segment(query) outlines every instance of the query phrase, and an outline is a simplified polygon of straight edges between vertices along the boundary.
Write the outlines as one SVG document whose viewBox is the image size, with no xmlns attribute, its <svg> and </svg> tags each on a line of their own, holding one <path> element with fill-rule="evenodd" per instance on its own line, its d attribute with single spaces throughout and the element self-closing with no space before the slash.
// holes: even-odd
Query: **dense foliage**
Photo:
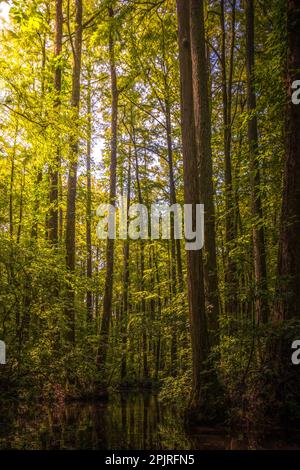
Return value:
<svg viewBox="0 0 300 470">
<path fill-rule="evenodd" d="M 0 337 L 7 345 L 7 365 L 0 370 L 1 398 L 42 397 L 49 399 L 97 397 L 109 387 L 161 387 L 161 399 L 186 404 L 193 382 L 186 258 L 183 240 L 116 240 L 112 243 L 97 238 L 97 207 L 102 203 L 114 203 L 120 195 L 126 195 L 131 203 L 143 203 L 149 208 L 152 203 L 182 204 L 186 201 L 184 192 L 180 77 L 176 3 L 172 0 L 82 0 L 12 0 L 1 3 L 0 78 L 1 95 L 0 110 Z M 254 2 L 255 66 L 247 76 L 248 53 L 246 9 L 252 2 L 210 0 L 199 3 L 204 10 L 205 51 L 211 134 L 202 136 L 211 146 L 213 196 L 214 217 L 217 289 L 211 302 L 209 281 L 205 274 L 211 248 L 203 248 L 206 314 L 210 346 L 202 374 L 203 390 L 213 388 L 219 393 L 213 395 L 214 406 L 231 410 L 231 420 L 247 422 L 258 418 L 266 403 L 274 412 L 287 397 L 294 416 L 300 413 L 291 389 L 284 399 L 277 396 L 270 384 L 280 380 L 278 370 L 273 368 L 278 346 L 268 346 L 276 338 L 285 337 L 289 348 L 297 330 L 297 318 L 286 318 L 278 324 L 273 321 L 278 289 L 278 259 L 285 151 L 285 116 L 286 6 L 284 1 Z M 257 147 L 254 154 L 249 146 L 249 130 L 255 118 L 257 126 Z M 249 100 L 249 82 L 257 99 L 254 107 Z M 257 259 L 267 272 L 260 278 L 256 269 Z M 257 240 L 263 234 L 263 248 Z M 207 184 L 201 175 L 200 186 Z"/>
</svg>

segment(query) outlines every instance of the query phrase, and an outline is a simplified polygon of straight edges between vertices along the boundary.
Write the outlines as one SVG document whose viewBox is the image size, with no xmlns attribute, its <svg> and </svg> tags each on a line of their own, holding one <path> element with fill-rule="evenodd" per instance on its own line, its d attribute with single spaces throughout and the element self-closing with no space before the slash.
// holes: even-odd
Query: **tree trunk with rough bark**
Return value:
<svg viewBox="0 0 300 470">
<path fill-rule="evenodd" d="M 87 265 L 86 268 L 86 274 L 89 283 L 92 278 L 92 248 L 91 225 L 91 216 L 92 201 L 91 178 L 91 155 L 92 135 L 91 104 L 91 81 L 90 70 L 88 70 L 87 111 L 88 115 L 87 120 L 87 152 L 86 169 L 87 173 L 86 178 L 87 191 L 86 200 L 86 260 Z M 87 321 L 91 323 L 93 319 L 93 299 L 92 292 L 89 287 L 86 294 Z"/>
<path fill-rule="evenodd" d="M 177 0 L 179 56 L 181 88 L 181 118 L 184 176 L 184 204 L 200 204 L 200 193 L 198 172 L 197 149 L 194 116 L 192 72 L 192 67 L 190 37 L 190 21 L 189 2 L 185 0 Z M 205 363 L 208 359 L 209 349 L 205 309 L 203 269 L 202 250 L 187 250 L 187 271 L 188 295 L 192 349 L 192 388 L 190 406 L 190 415 L 196 419 L 200 418 L 205 402 L 203 391 L 204 386 L 202 374 L 206 367 Z"/>
<path fill-rule="evenodd" d="M 74 132 L 70 137 L 69 169 L 68 176 L 67 202 L 66 223 L 66 265 L 70 275 L 74 274 L 75 270 L 75 252 L 76 218 L 76 201 L 77 179 L 77 168 L 79 149 L 78 132 Z M 75 6 L 76 10 L 75 17 L 75 36 L 74 43 L 72 47 L 73 51 L 72 91 L 71 105 L 74 113 L 74 118 L 76 122 L 79 116 L 80 94 L 81 53 L 82 47 L 82 0 L 75 0 Z M 75 308 L 74 304 L 75 298 L 75 294 L 72 285 L 68 287 L 66 302 L 67 339 L 75 345 Z"/>
<path fill-rule="evenodd" d="M 110 181 L 109 204 L 115 207 L 116 191 L 117 167 L 117 133 L 118 111 L 118 94 L 116 68 L 114 46 L 114 26 L 111 24 L 109 35 L 109 55 L 110 65 L 111 87 L 112 106 L 111 125 L 111 143 L 110 166 Z M 107 240 L 106 255 L 106 268 L 105 287 L 103 303 L 103 313 L 101 325 L 97 362 L 100 369 L 103 369 L 105 366 L 108 348 L 109 338 L 109 331 L 112 312 L 113 281 L 114 263 L 114 239 L 108 238 Z M 112 22 L 114 17 L 114 12 L 112 8 L 109 8 L 109 15 Z"/>
<path fill-rule="evenodd" d="M 214 197 L 212 173 L 211 124 L 208 84 L 208 75 L 206 54 L 203 0 L 190 0 L 191 46 L 193 72 L 194 94 L 194 106 L 196 133 L 198 152 L 200 176 L 200 194 L 201 202 L 204 203 L 205 217 L 205 240 L 204 273 L 206 304 L 206 310 L 208 314 L 208 325 L 211 339 L 213 343 L 217 342 L 218 336 L 219 304 L 216 250 L 215 216 Z"/>
<path fill-rule="evenodd" d="M 236 264 L 232 256 L 231 251 L 234 246 L 236 237 L 235 228 L 235 218 L 234 197 L 232 175 L 231 146 L 232 128 L 232 89 L 233 67 L 234 55 L 235 33 L 235 9 L 236 1 L 233 0 L 231 10 L 231 39 L 229 49 L 229 65 L 227 74 L 226 59 L 226 33 L 225 10 L 225 1 L 221 0 L 221 12 L 220 16 L 222 37 L 221 38 L 221 57 L 222 79 L 223 111 L 224 137 L 225 189 L 225 206 L 226 210 L 225 223 L 225 230 L 226 252 L 227 252 L 225 270 L 225 310 L 227 315 L 231 318 L 236 318 L 237 312 L 237 285 Z"/>
<path fill-rule="evenodd" d="M 59 220 L 59 211 L 58 207 L 59 193 L 58 189 L 59 183 L 60 152 L 59 144 L 56 149 L 56 159 L 50 171 L 50 210 L 48 222 L 49 235 L 49 239 L 52 245 L 57 245 L 59 236 L 58 230 Z M 61 60 L 62 45 L 63 21 L 62 0 L 56 0 L 55 29 L 55 37 L 54 56 L 57 61 L 55 64 L 54 77 L 54 90 L 56 95 L 54 105 L 57 110 L 60 104 L 61 83 L 62 79 Z"/>
<path fill-rule="evenodd" d="M 263 214 L 260 187 L 260 171 L 258 158 L 258 133 L 256 111 L 256 98 L 254 86 L 254 75 L 255 71 L 254 52 L 254 11 L 253 0 L 246 0 L 246 59 L 247 81 L 247 101 L 250 118 L 248 122 L 248 136 L 250 159 L 250 177 L 252 205 L 252 214 L 254 219 L 253 234 L 254 269 L 255 281 L 255 315 L 257 324 L 266 323 L 268 319 L 267 277 L 265 239 L 264 228 L 262 224 L 263 218 Z"/>
<path fill-rule="evenodd" d="M 288 100 L 286 112 L 286 152 L 283 179 L 283 194 L 278 265 L 279 287 L 278 291 L 279 299 L 276 310 L 276 316 L 279 320 L 300 319 L 300 313 L 300 132 L 300 105 L 292 103 L 293 82 L 300 79 L 300 0 L 288 0 L 288 20 L 287 25 L 288 41 L 287 70 L 286 83 L 288 95 Z"/>
</svg>

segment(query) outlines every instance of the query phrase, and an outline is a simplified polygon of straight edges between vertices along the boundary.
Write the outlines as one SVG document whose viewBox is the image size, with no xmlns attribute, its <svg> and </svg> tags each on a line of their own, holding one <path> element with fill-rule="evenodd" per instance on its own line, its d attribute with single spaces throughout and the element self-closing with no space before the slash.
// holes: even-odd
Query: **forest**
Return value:
<svg viewBox="0 0 300 470">
<path fill-rule="evenodd" d="M 155 395 L 163 407 L 177 407 L 186 427 L 227 425 L 235 429 L 300 427 L 300 367 L 292 360 L 293 346 L 300 335 L 300 0 L 80 0 L 11 0 L 0 2 L 0 340 L 5 343 L 6 360 L 0 366 L 0 407 L 11 407 L 13 419 L 18 416 L 18 403 L 31 408 L 37 403 L 47 403 L 61 411 L 68 403 L 105 402 L 117 394 L 137 392 L 142 396 Z M 171 211 L 163 218 L 157 237 L 152 237 L 147 227 L 123 236 L 99 237 L 99 222 L 106 227 L 102 205 L 118 213 L 121 200 L 125 201 L 125 229 L 134 222 L 134 207 L 174 207 L 192 206 L 191 227 L 196 229 L 196 206 L 202 204 L 204 245 L 199 249 L 188 249 L 187 236 L 178 238 L 176 213 Z M 120 212 L 115 221 L 116 229 L 121 227 Z"/>
</svg>

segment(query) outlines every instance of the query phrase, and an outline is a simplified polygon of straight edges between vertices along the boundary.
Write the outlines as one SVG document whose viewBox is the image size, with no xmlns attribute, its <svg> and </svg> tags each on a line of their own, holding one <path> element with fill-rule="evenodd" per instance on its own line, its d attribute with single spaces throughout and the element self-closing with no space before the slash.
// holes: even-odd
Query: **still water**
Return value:
<svg viewBox="0 0 300 470">
<path fill-rule="evenodd" d="M 208 450 L 227 449 L 253 449 L 257 448 L 272 449 L 300 449 L 295 440 L 295 436 L 272 435 L 272 438 L 237 435 L 234 436 L 223 430 L 203 428 L 196 428 L 188 432 L 184 430 L 182 421 L 175 407 L 162 405 L 155 394 L 147 394 L 143 393 L 129 394 L 122 393 L 112 395 L 107 403 L 95 402 L 91 403 L 79 402 L 52 406 L 16 404 L 0 408 L 0 449 L 90 449 L 115 450 L 126 449 L 177 450 L 204 449 Z"/>
</svg>

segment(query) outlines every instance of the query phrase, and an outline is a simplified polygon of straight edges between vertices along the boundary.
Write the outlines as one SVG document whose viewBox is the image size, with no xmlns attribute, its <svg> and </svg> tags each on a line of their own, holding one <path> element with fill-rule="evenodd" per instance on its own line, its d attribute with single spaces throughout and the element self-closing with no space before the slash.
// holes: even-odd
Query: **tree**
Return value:
<svg viewBox="0 0 300 470">
<path fill-rule="evenodd" d="M 275 310 L 275 319 L 282 320 L 299 319 L 300 305 L 300 292 L 299 288 L 300 282 L 300 240 L 299 236 L 300 230 L 300 144 L 298 131 L 300 123 L 300 106 L 292 103 L 293 83 L 300 78 L 300 32 L 299 28 L 300 16 L 300 2 L 296 0 L 289 0 L 287 4 L 287 62 L 286 85 L 288 100 L 286 107 L 286 125 L 285 136 L 286 142 L 284 171 L 283 176 L 283 192 L 279 246 L 278 261 L 278 275 L 279 279 L 278 300 Z"/>
<path fill-rule="evenodd" d="M 194 115 L 194 107 L 190 34 L 190 18 L 189 3 L 185 0 L 177 0 L 178 32 L 179 57 L 181 84 L 181 119 L 184 173 L 184 198 L 185 204 L 193 204 L 195 210 L 195 204 L 200 204 L 200 194 L 198 170 L 197 148 Z M 204 403 L 202 375 L 208 358 L 209 350 L 205 310 L 203 270 L 202 250 L 187 250 L 187 257 L 188 294 L 192 348 L 193 370 L 193 380 L 190 407 L 193 413 L 199 416 Z"/>
<path fill-rule="evenodd" d="M 58 199 L 59 172 L 60 162 L 60 148 L 58 144 L 56 151 L 56 158 L 50 172 L 50 211 L 48 223 L 49 231 L 49 239 L 54 246 L 58 243 L 58 228 L 59 222 Z M 54 104 L 56 109 L 58 109 L 60 104 L 60 98 L 62 77 L 61 60 L 62 44 L 63 22 L 62 0 L 56 0 L 55 19 L 55 38 L 54 55 L 55 61 L 54 80 L 55 100 Z"/>
<path fill-rule="evenodd" d="M 193 72 L 194 98 L 194 110 L 199 163 L 200 185 L 200 196 L 201 200 L 204 204 L 205 216 L 205 241 L 204 274 L 205 285 L 206 307 L 208 313 L 208 324 L 214 343 L 218 335 L 219 305 L 217 265 L 216 253 L 215 216 L 213 183 L 212 176 L 213 172 L 212 165 L 211 136 L 211 122 L 209 96 L 208 89 L 208 76 L 206 52 L 204 22 L 203 2 L 200 0 L 190 0 L 191 48 Z"/>
<path fill-rule="evenodd" d="M 253 223 L 253 242 L 255 283 L 256 295 L 255 307 L 256 323 L 266 323 L 268 318 L 267 278 L 265 238 L 263 222 L 263 215 L 260 184 L 260 172 L 258 156 L 258 135 L 256 109 L 255 80 L 254 49 L 254 11 L 253 0 L 247 0 L 246 5 L 246 52 L 247 78 L 247 99 L 249 116 L 248 125 L 248 135 L 250 159 L 251 191 Z"/>
<path fill-rule="evenodd" d="M 88 68 L 87 98 L 87 144 L 86 171 L 87 175 L 86 180 L 87 189 L 86 204 L 86 236 L 87 256 L 86 263 L 87 265 L 86 272 L 89 283 L 92 277 L 92 246 L 91 223 L 91 219 L 92 215 L 91 213 L 92 201 L 91 178 L 91 161 L 92 139 L 92 119 L 91 112 L 92 114 L 91 93 L 91 71 L 89 65 Z M 93 317 L 93 299 L 92 292 L 89 288 L 87 291 L 86 305 L 87 307 L 87 318 L 88 322 L 91 322 Z"/>
<path fill-rule="evenodd" d="M 127 328 L 129 308 L 129 298 L 130 276 L 129 266 L 130 256 L 130 246 L 129 241 L 127 238 L 124 242 L 124 246 L 123 273 L 123 280 L 124 286 L 122 302 L 121 334 L 122 338 L 122 347 L 121 370 L 121 379 L 125 380 L 127 369 Z M 131 148 L 129 148 L 128 164 L 127 183 L 127 215 L 129 210 L 130 202 L 131 178 Z M 126 224 L 128 232 L 129 221 L 127 216 Z"/>
<path fill-rule="evenodd" d="M 231 35 L 229 49 L 229 63 L 227 68 L 226 53 L 226 33 L 225 10 L 225 1 L 221 0 L 221 10 L 220 14 L 221 30 L 221 58 L 222 80 L 223 121 L 224 149 L 224 159 L 225 169 L 224 173 L 226 214 L 225 223 L 226 258 L 225 275 L 225 309 L 227 314 L 232 318 L 236 317 L 237 309 L 237 288 L 236 265 L 235 261 L 232 255 L 232 250 L 234 246 L 236 236 L 234 218 L 234 196 L 232 176 L 231 142 L 232 134 L 232 88 L 234 57 L 235 33 L 235 11 L 236 1 L 233 0 L 231 11 Z"/>
<path fill-rule="evenodd" d="M 114 11 L 112 7 L 109 7 L 110 26 L 109 35 L 109 55 L 110 67 L 111 89 L 112 104 L 111 113 L 111 142 L 110 165 L 110 179 L 109 204 L 115 207 L 116 199 L 117 158 L 117 135 L 118 113 L 118 94 L 116 68 L 114 46 Z M 106 273 L 103 306 L 103 313 L 101 326 L 97 361 L 99 366 L 102 369 L 105 365 L 108 347 L 109 335 L 109 328 L 111 319 L 112 305 L 113 280 L 114 266 L 114 238 L 108 238 L 106 252 Z"/>
<path fill-rule="evenodd" d="M 75 268 L 75 246 L 76 224 L 76 201 L 77 179 L 77 171 L 79 148 L 79 139 L 77 129 L 70 137 L 70 148 L 69 161 L 68 184 L 67 205 L 66 222 L 66 265 L 70 275 L 74 274 Z M 72 41 L 73 60 L 72 83 L 72 93 L 71 104 L 75 121 L 78 121 L 79 116 L 80 96 L 81 51 L 82 49 L 82 0 L 75 0 L 75 6 L 76 10 L 75 17 L 75 32 L 74 45 Z M 73 286 L 68 287 L 66 312 L 68 328 L 68 339 L 75 344 L 75 309 L 74 305 L 75 295 Z"/>
</svg>

